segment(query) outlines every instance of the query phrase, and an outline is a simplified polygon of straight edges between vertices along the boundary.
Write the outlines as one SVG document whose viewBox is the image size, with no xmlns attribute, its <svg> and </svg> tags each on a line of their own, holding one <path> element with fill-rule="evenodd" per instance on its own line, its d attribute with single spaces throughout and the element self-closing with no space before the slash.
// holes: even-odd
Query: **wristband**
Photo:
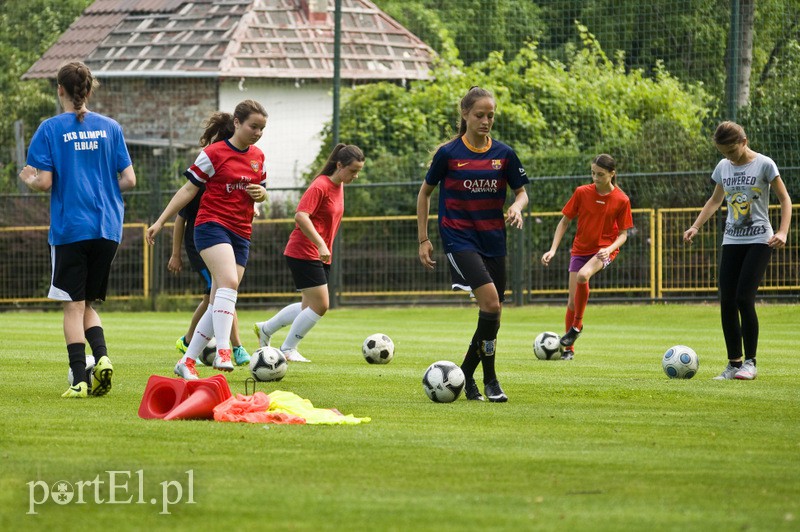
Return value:
<svg viewBox="0 0 800 532">
<path fill-rule="evenodd" d="M 419 243 L 420 245 L 424 243 L 425 242 L 429 242 L 430 240 L 431 239 L 427 238 L 421 241 L 419 241 Z"/>
</svg>

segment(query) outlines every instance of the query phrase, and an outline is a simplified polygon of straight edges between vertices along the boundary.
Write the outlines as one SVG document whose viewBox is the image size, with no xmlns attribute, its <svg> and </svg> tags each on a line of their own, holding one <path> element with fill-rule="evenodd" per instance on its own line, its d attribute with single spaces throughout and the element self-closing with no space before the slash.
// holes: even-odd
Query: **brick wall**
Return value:
<svg viewBox="0 0 800 532">
<path fill-rule="evenodd" d="M 163 141 L 166 145 L 171 130 L 173 141 L 197 147 L 203 124 L 210 114 L 218 110 L 218 80 L 205 78 L 171 79 L 161 78 L 139 79 L 101 79 L 101 85 L 90 102 L 90 109 L 112 117 L 122 125 L 127 139 L 134 140 Z"/>
</svg>

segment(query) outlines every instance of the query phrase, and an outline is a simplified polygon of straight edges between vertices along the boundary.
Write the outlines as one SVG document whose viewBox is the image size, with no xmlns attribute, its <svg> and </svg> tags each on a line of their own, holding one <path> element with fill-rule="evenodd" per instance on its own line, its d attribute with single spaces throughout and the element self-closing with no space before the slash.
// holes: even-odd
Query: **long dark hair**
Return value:
<svg viewBox="0 0 800 532">
<path fill-rule="evenodd" d="M 614 174 L 612 177 L 611 182 L 613 185 L 617 185 L 616 163 L 615 159 L 611 156 L 607 154 L 599 154 L 592 160 L 592 164 L 604 169 L 609 172 L 613 172 Z"/>
<path fill-rule="evenodd" d="M 322 175 L 331 176 L 337 168 L 337 163 L 340 163 L 343 167 L 350 165 L 353 161 L 364 162 L 365 157 L 361 149 L 355 145 L 347 145 L 340 143 L 335 146 L 318 175 Z"/>
<path fill-rule="evenodd" d="M 209 117 L 204 124 L 204 132 L 200 139 L 200 145 L 204 147 L 218 141 L 230 139 L 235 134 L 234 118 L 238 119 L 240 124 L 244 123 L 251 114 L 260 114 L 267 118 L 268 116 L 264 107 L 259 103 L 253 100 L 244 100 L 237 105 L 233 114 L 222 112 L 216 112 Z"/>
<path fill-rule="evenodd" d="M 93 90 L 99 86 L 99 82 L 94 78 L 89 68 L 82 62 L 77 61 L 65 64 L 59 70 L 57 77 L 57 82 L 65 91 L 70 98 L 73 105 L 76 111 L 78 121 L 82 122 L 87 111 L 83 108 Z"/>
</svg>

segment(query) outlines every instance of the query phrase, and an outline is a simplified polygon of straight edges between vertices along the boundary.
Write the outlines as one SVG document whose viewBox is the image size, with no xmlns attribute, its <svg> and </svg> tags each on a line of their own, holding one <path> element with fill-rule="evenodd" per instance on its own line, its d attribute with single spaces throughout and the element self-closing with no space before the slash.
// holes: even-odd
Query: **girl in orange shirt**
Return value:
<svg viewBox="0 0 800 532">
<path fill-rule="evenodd" d="M 610 155 L 600 154 L 591 163 L 592 184 L 579 186 L 562 210 L 563 216 L 556 228 L 551 248 L 542 255 L 541 263 L 548 266 L 572 220 L 578 218 L 577 231 L 573 242 L 569 267 L 569 295 L 565 321 L 566 332 L 559 341 L 565 350 L 561 359 L 572 360 L 574 356 L 573 344 L 583 330 L 583 315 L 589 298 L 589 281 L 593 275 L 610 265 L 627 239 L 627 232 L 633 225 L 629 198 L 616 185 L 616 162 Z"/>
</svg>

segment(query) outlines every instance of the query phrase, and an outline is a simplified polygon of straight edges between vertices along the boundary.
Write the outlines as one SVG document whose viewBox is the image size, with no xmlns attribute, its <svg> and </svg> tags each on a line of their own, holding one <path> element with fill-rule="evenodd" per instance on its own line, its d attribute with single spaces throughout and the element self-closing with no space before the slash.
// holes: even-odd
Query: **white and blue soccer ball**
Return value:
<svg viewBox="0 0 800 532">
<path fill-rule="evenodd" d="M 377 333 L 369 336 L 365 339 L 362 345 L 362 353 L 366 361 L 370 364 L 387 364 L 392 360 L 394 353 L 394 346 L 393 341 L 386 335 L 381 333 Z"/>
<path fill-rule="evenodd" d="M 662 367 L 666 375 L 671 378 L 686 379 L 690 379 L 697 373 L 699 366 L 699 360 L 698 356 L 694 350 L 684 345 L 676 345 L 669 348 L 664 354 L 662 360 Z"/>
<path fill-rule="evenodd" d="M 288 369 L 288 364 L 284 354 L 278 349 L 274 347 L 267 346 L 258 348 L 251 356 L 249 367 L 250 371 L 253 377 L 256 381 L 264 382 L 279 381 L 284 377 Z"/>
<path fill-rule="evenodd" d="M 203 365 L 211 367 L 213 364 L 214 359 L 216 355 L 216 339 L 212 338 L 208 343 L 201 353 L 198 357 L 198 359 Z"/>
<path fill-rule="evenodd" d="M 536 357 L 541 360 L 547 360 L 560 359 L 563 349 L 560 343 L 560 336 L 553 332 L 546 331 L 539 334 L 535 339 L 533 345 L 533 350 Z"/>
<path fill-rule="evenodd" d="M 428 367 L 425 372 L 422 380 L 423 388 L 427 396 L 433 401 L 439 403 L 447 403 L 455 401 L 464 389 L 465 383 L 465 376 L 461 368 L 452 362 L 443 360 L 435 362 Z"/>
</svg>

